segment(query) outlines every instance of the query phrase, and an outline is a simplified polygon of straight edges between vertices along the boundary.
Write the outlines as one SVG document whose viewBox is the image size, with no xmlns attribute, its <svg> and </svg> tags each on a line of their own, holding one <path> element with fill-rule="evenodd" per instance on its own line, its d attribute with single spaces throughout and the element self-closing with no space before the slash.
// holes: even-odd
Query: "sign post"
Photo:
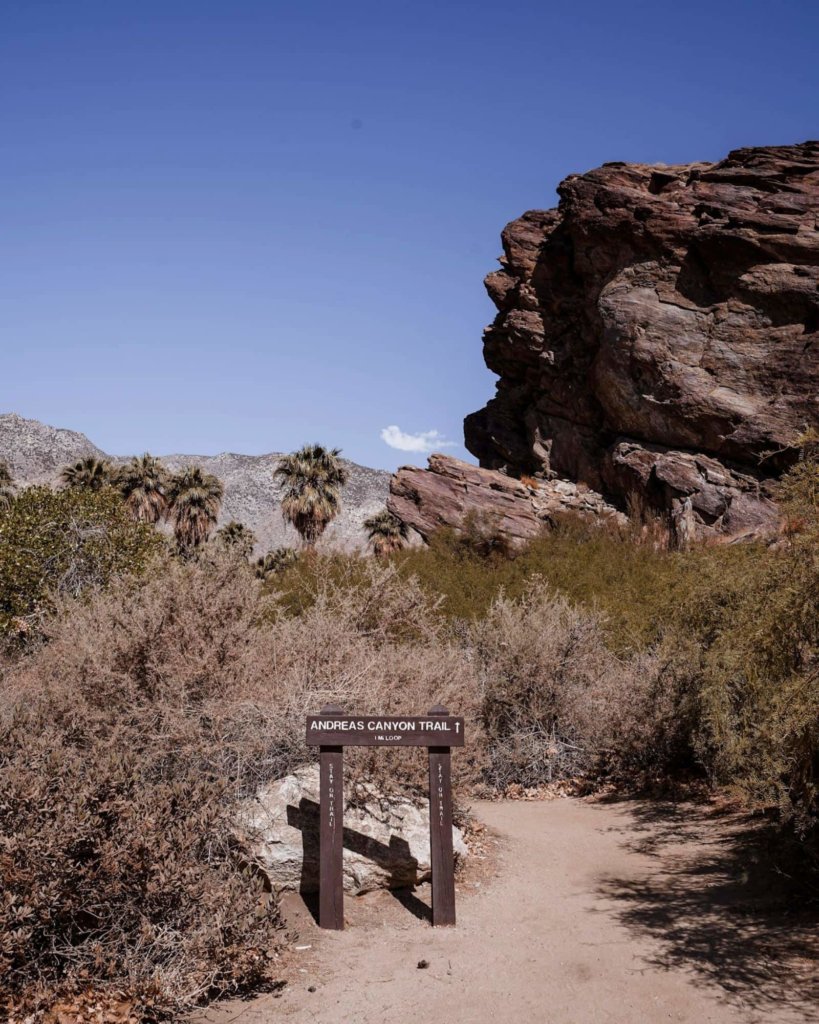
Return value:
<svg viewBox="0 0 819 1024">
<path fill-rule="evenodd" d="M 452 836 L 451 759 L 450 746 L 430 746 L 429 751 L 429 777 L 430 833 L 432 883 L 432 922 L 434 926 L 455 926 L 454 862 Z M 439 716 L 449 715 L 447 709 L 439 704 L 430 710 L 430 715 Z"/>
<path fill-rule="evenodd" d="M 339 745 L 322 745 L 320 747 L 320 862 L 319 923 L 322 928 L 338 930 L 343 930 L 343 747 Z M 332 715 L 344 712 L 339 706 L 330 704 L 322 708 L 322 714 Z"/>
<path fill-rule="evenodd" d="M 320 747 L 320 864 L 319 925 L 323 928 L 343 930 L 343 746 L 348 745 L 381 746 L 424 746 L 428 747 L 430 790 L 430 837 L 432 880 L 432 922 L 434 926 L 455 925 L 454 864 L 452 834 L 451 747 L 464 745 L 464 718 L 450 716 L 446 708 L 436 704 L 425 717 L 373 715 L 369 716 L 347 716 L 338 705 L 328 704 L 316 715 L 307 716 L 306 737 L 308 745 Z"/>
</svg>

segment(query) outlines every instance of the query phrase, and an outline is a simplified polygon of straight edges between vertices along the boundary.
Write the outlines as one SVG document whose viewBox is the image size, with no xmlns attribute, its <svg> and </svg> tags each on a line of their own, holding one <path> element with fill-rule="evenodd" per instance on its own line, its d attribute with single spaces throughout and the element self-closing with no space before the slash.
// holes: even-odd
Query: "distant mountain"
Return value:
<svg viewBox="0 0 819 1024">
<path fill-rule="evenodd" d="M 257 536 L 257 553 L 282 545 L 296 546 L 298 538 L 294 530 L 284 525 L 280 512 L 280 487 L 273 479 L 273 471 L 281 453 L 271 453 L 257 456 L 224 453 L 212 456 L 174 454 L 160 456 L 169 469 L 175 471 L 191 463 L 215 475 L 224 482 L 225 492 L 219 524 L 235 519 L 250 527 Z M 108 456 L 81 433 L 53 427 L 12 413 L 0 415 L 0 459 L 7 461 L 17 484 L 56 484 L 63 466 L 86 456 L 106 457 L 115 463 L 125 462 L 128 456 Z M 343 492 L 341 515 L 327 530 L 322 546 L 333 545 L 347 549 L 364 547 L 363 521 L 384 506 L 389 492 L 390 473 L 362 466 L 348 460 L 343 460 L 349 472 L 349 481 Z"/>
</svg>

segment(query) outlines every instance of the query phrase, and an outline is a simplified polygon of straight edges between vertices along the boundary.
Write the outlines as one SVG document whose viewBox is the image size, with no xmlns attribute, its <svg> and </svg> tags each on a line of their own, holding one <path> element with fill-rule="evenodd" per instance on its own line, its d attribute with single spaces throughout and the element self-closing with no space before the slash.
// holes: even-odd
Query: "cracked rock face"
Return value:
<svg viewBox="0 0 819 1024">
<path fill-rule="evenodd" d="M 499 312 L 483 338 L 486 363 L 500 377 L 495 398 L 465 421 L 466 445 L 485 468 L 567 478 L 610 496 L 622 508 L 632 494 L 657 511 L 673 513 L 687 502 L 698 534 L 757 532 L 774 529 L 778 518 L 769 485 L 793 456 L 784 451 L 806 425 L 819 425 L 819 142 L 738 150 L 719 163 L 672 166 L 609 164 L 583 175 L 572 175 L 559 186 L 560 204 L 556 210 L 528 212 L 504 229 L 502 268 L 486 277 L 486 287 Z"/>
<path fill-rule="evenodd" d="M 617 521 L 626 521 L 623 516 L 597 493 L 567 480 L 537 481 L 529 485 L 500 472 L 480 468 L 449 456 L 435 454 L 430 457 L 428 470 L 413 466 L 403 466 L 392 478 L 387 508 L 427 540 L 438 529 L 444 527 L 459 528 L 470 514 L 489 519 L 492 527 L 514 543 L 533 539 L 561 513 L 574 513 L 596 519 L 612 517 Z"/>
</svg>

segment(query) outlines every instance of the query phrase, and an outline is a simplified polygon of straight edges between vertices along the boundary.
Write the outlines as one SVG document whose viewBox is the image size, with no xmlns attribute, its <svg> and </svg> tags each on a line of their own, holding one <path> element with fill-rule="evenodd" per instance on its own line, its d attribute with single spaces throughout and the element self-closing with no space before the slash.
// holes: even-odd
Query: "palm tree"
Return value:
<svg viewBox="0 0 819 1024">
<path fill-rule="evenodd" d="M 10 507 L 14 497 L 14 485 L 12 475 L 7 463 L 0 459 L 0 512 L 7 510 Z"/>
<path fill-rule="evenodd" d="M 122 494 L 126 504 L 137 521 L 155 524 L 166 515 L 168 509 L 170 480 L 168 472 L 159 459 L 146 453 L 140 457 L 135 457 L 119 469 L 114 482 Z"/>
<path fill-rule="evenodd" d="M 221 527 L 217 532 L 217 537 L 220 543 L 225 549 L 247 558 L 251 555 L 256 542 L 255 533 L 242 523 L 234 520 Z"/>
<path fill-rule="evenodd" d="M 321 536 L 329 523 L 339 514 L 341 502 L 340 490 L 347 483 L 348 473 L 339 458 L 340 448 L 329 449 L 317 444 L 305 446 L 299 450 L 281 458 L 273 475 L 282 479 L 284 484 L 281 506 L 283 519 L 295 527 L 306 547 L 312 548 Z"/>
<path fill-rule="evenodd" d="M 298 555 L 294 548 L 280 547 L 269 552 L 257 560 L 255 566 L 255 575 L 260 579 L 265 579 L 270 575 L 282 572 L 297 561 Z"/>
<path fill-rule="evenodd" d="M 189 554 L 206 541 L 218 517 L 224 490 L 222 482 L 215 476 L 203 472 L 199 467 L 189 465 L 171 479 L 169 491 L 170 515 L 177 544 L 182 554 Z"/>
<path fill-rule="evenodd" d="M 408 529 L 407 525 L 386 508 L 364 521 L 364 528 L 367 532 L 369 541 L 372 546 L 374 554 L 379 557 L 385 557 L 392 553 L 402 549 L 408 537 Z"/>
<path fill-rule="evenodd" d="M 106 459 L 99 459 L 93 456 L 87 456 L 68 466 L 64 467 L 61 473 L 62 482 L 67 488 L 77 490 L 98 491 L 112 483 L 112 466 Z"/>
</svg>

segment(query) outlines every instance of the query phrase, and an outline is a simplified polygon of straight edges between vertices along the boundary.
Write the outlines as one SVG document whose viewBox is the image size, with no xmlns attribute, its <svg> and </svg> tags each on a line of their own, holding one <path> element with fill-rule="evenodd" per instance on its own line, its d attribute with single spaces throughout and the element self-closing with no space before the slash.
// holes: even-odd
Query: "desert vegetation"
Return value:
<svg viewBox="0 0 819 1024">
<path fill-rule="evenodd" d="M 218 530 L 216 536 L 222 547 L 244 558 L 249 558 L 252 554 L 256 541 L 253 531 L 240 522 L 232 520 Z"/>
<path fill-rule="evenodd" d="M 119 469 L 116 478 L 116 485 L 125 500 L 126 505 L 137 520 L 155 525 L 167 515 L 171 499 L 171 476 L 158 458 L 146 453 L 140 457 L 135 457 Z"/>
<path fill-rule="evenodd" d="M 8 509 L 14 497 L 14 483 L 12 475 L 7 463 L 4 460 L 0 460 L 0 511 Z"/>
<path fill-rule="evenodd" d="M 89 456 L 79 460 L 63 469 L 61 476 L 63 484 L 70 489 L 86 491 L 97 491 L 111 484 L 115 473 L 111 463 L 104 459 Z"/>
<path fill-rule="evenodd" d="M 386 557 L 404 548 L 409 535 L 409 531 L 405 523 L 386 508 L 364 521 L 364 528 L 367 534 L 368 540 L 374 554 L 379 557 Z"/>
<path fill-rule="evenodd" d="M 550 787 L 573 791 L 725 792 L 778 822 L 784 849 L 798 852 L 802 877 L 819 877 L 819 676 L 819 465 L 810 439 L 780 487 L 787 526 L 778 542 L 668 549 L 650 529 L 591 526 L 569 519 L 523 548 L 509 548 L 487 522 L 469 521 L 462 531 L 443 531 L 426 547 L 404 548 L 402 532 L 381 513 L 366 525 L 378 557 L 311 550 L 337 507 L 344 474 L 334 451 L 310 449 L 289 461 L 285 482 L 309 557 L 281 548 L 251 563 L 252 538 L 235 522 L 212 535 L 222 487 L 192 468 L 172 480 L 146 456 L 97 489 L 95 469 L 87 486 L 13 491 L 0 511 L 0 882 L 0 1012 L 10 1019 L 36 1019 L 55 1007 L 109 1001 L 147 1019 L 173 1015 L 202 1000 L 260 982 L 282 938 L 277 905 L 254 866 L 240 808 L 263 782 L 289 774 L 312 757 L 303 742 L 303 716 L 332 700 L 346 708 L 411 713 L 441 702 L 467 717 L 470 745 L 454 760 L 457 798 L 524 793 Z M 384 788 L 421 794 L 426 784 L 424 758 L 409 750 L 378 757 L 368 748 L 351 748 L 349 779 L 370 778 Z M 152 525 L 167 514 L 175 528 L 175 545 Z"/>
<path fill-rule="evenodd" d="M 295 549 L 288 547 L 279 547 L 258 558 L 255 563 L 255 573 L 256 577 L 263 580 L 275 573 L 282 572 L 297 561 L 298 555 Z"/>
<path fill-rule="evenodd" d="M 339 460 L 340 449 L 329 449 L 319 444 L 311 444 L 282 458 L 274 474 L 285 485 L 281 501 L 282 514 L 286 522 L 293 524 L 306 547 L 313 547 L 340 510 L 341 490 L 348 478 L 347 471 Z"/>
</svg>

